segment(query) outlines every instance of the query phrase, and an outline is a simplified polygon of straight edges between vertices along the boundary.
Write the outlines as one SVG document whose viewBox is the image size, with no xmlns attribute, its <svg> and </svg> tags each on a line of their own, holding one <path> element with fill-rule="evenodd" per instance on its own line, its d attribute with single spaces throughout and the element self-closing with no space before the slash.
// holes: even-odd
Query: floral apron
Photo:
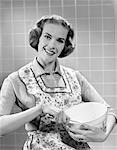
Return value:
<svg viewBox="0 0 117 150">
<path fill-rule="evenodd" d="M 35 96 L 36 101 L 36 105 L 47 104 L 52 106 L 57 109 L 61 110 L 65 110 L 74 105 L 77 105 L 82 102 L 81 93 L 81 88 L 78 81 L 74 71 L 71 69 L 67 68 L 63 66 L 60 66 L 60 68 L 64 82 L 65 82 L 65 87 L 56 87 L 54 88 L 46 87 L 41 77 L 41 75 L 36 78 L 34 73 L 33 71 L 32 62 L 24 67 L 22 67 L 19 71 L 19 76 L 22 81 L 26 86 L 27 90 L 28 93 L 33 95 L 34 96 Z M 38 130 L 32 131 L 28 131 L 28 137 L 24 145 L 23 150 L 91 150 L 88 144 L 87 143 L 79 142 L 75 141 L 74 139 L 70 137 L 64 126 L 61 124 L 57 124 L 54 117 L 49 115 L 50 114 L 42 114 L 36 125 L 38 125 Z"/>
</svg>

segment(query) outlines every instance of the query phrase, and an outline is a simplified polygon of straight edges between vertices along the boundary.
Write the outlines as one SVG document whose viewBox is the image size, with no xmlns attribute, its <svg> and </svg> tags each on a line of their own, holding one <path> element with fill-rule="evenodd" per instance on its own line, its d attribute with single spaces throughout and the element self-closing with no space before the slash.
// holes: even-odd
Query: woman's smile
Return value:
<svg viewBox="0 0 117 150">
<path fill-rule="evenodd" d="M 46 55 L 53 56 L 55 53 L 56 55 L 56 52 L 50 49 L 48 49 L 44 47 L 44 49 L 43 47 L 44 51 L 48 54 Z"/>
</svg>

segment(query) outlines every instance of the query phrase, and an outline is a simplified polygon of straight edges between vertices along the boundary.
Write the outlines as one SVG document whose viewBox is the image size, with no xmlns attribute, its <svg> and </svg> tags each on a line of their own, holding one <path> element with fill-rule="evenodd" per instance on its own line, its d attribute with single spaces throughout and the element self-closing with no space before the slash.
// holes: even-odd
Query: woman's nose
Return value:
<svg viewBox="0 0 117 150">
<path fill-rule="evenodd" d="M 48 44 L 50 49 L 55 49 L 56 47 L 56 41 L 53 39 L 52 38 L 49 42 L 49 44 Z"/>
</svg>

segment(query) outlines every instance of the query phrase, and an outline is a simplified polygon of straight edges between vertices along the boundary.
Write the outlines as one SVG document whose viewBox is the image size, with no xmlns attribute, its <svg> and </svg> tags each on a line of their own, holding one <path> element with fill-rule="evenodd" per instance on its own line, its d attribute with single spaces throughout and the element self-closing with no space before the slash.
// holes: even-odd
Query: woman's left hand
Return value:
<svg viewBox="0 0 117 150">
<path fill-rule="evenodd" d="M 101 142 L 105 141 L 106 137 L 107 139 L 106 133 L 105 131 L 99 128 L 91 126 L 84 124 L 82 124 L 79 129 L 76 130 L 75 128 L 71 127 L 67 127 L 67 129 L 69 133 L 69 134 L 74 140 L 82 142 Z"/>
</svg>

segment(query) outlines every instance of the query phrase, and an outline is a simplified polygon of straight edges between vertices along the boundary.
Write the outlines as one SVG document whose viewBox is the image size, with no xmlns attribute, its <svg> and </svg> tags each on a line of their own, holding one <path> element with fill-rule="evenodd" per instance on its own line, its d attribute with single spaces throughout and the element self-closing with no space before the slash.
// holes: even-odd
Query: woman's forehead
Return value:
<svg viewBox="0 0 117 150">
<path fill-rule="evenodd" d="M 66 37 L 68 33 L 68 29 L 67 29 L 60 24 L 50 23 L 45 23 L 43 29 L 43 33 L 48 33 L 52 35 L 55 35 L 59 37 L 66 38 Z"/>
</svg>

